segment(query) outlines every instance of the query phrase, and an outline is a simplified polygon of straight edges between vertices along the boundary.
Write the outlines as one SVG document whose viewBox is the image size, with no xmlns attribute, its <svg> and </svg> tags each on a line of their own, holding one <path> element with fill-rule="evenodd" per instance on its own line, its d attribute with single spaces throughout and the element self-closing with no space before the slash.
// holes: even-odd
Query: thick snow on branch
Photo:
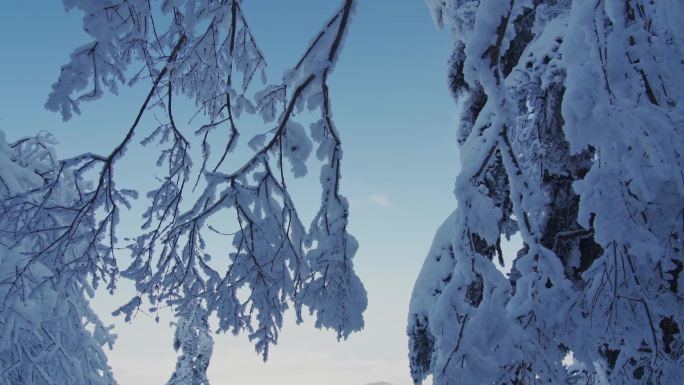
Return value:
<svg viewBox="0 0 684 385">
<path fill-rule="evenodd" d="M 684 70 L 684 28 L 672 17 L 684 11 L 681 1 L 644 2 L 635 0 L 573 1 L 428 0 L 428 4 L 438 24 L 450 28 L 455 41 L 449 83 L 454 95 L 464 106 L 458 133 L 463 168 L 456 182 L 457 210 L 439 232 L 415 286 L 409 317 L 410 356 L 413 379 L 417 384 L 431 374 L 435 384 L 534 384 L 549 383 L 676 384 L 684 373 L 683 304 L 684 224 L 684 110 L 682 106 Z M 524 242 L 507 279 L 494 267 L 495 259 L 502 261 L 501 237 L 519 232 Z M 566 367 L 568 357 L 573 356 L 574 364 Z"/>
</svg>

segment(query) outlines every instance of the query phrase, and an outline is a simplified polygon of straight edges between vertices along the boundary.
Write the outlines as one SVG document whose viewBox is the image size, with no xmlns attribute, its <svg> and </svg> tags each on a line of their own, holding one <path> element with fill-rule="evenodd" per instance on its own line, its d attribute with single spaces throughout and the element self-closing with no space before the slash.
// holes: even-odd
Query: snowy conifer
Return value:
<svg viewBox="0 0 684 385">
<path fill-rule="evenodd" d="M 682 295 L 684 188 L 684 113 L 681 81 L 684 77 L 684 28 L 676 16 L 684 13 L 684 5 L 678 1 L 645 2 L 634 0 L 569 1 L 427 0 L 438 26 L 448 26 L 455 40 L 449 78 L 451 90 L 464 107 L 458 133 L 463 168 L 457 180 L 455 191 L 459 207 L 438 232 L 414 289 L 408 325 L 412 374 L 416 384 L 431 374 L 435 384 L 559 384 L 580 379 L 605 384 L 675 384 L 682 377 L 684 310 Z M 494 267 L 495 259 L 502 259 L 501 238 L 519 232 L 524 242 L 508 279 Z M 567 368 L 562 361 L 572 355 L 575 364 Z"/>
</svg>

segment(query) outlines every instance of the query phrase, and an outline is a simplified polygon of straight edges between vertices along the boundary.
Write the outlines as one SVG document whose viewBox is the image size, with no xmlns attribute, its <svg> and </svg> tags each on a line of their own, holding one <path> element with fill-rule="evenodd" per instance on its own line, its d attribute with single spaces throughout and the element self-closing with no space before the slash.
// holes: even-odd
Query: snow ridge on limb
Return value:
<svg viewBox="0 0 684 385">
<path fill-rule="evenodd" d="M 436 384 L 559 383 L 581 379 L 612 384 L 671 384 L 682 375 L 682 299 L 681 273 L 683 262 L 684 171 L 679 149 L 684 143 L 680 82 L 684 73 L 681 25 L 672 22 L 671 12 L 681 12 L 681 3 L 669 1 L 648 4 L 638 1 L 427 1 L 439 24 L 449 27 L 455 39 L 449 82 L 455 97 L 463 99 L 464 110 L 458 133 L 463 167 L 454 190 L 459 203 L 451 240 L 456 262 L 440 289 L 426 296 L 424 288 L 435 286 L 436 275 L 419 275 L 409 316 L 410 356 L 414 381 L 418 383 L 431 373 Z M 500 251 L 500 237 L 519 231 L 524 241 L 508 281 L 492 266 Z M 565 368 L 562 359 L 571 352 L 576 364 Z M 436 264 L 429 256 L 425 264 Z"/>
</svg>

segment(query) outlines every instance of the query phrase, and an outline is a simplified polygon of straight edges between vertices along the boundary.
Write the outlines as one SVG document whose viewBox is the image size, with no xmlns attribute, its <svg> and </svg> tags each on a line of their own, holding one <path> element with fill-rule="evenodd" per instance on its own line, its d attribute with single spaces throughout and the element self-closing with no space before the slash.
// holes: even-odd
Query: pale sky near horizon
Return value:
<svg viewBox="0 0 684 385">
<path fill-rule="evenodd" d="M 314 385 L 362 385 L 383 380 L 395 385 L 410 385 L 405 328 L 410 292 L 436 229 L 456 206 L 452 191 L 458 164 L 455 135 L 456 107 L 446 87 L 446 63 L 452 44 L 447 31 L 436 31 L 423 0 L 360 0 L 341 58 L 331 78 L 332 107 L 344 146 L 342 193 L 351 200 L 350 231 L 360 242 L 354 265 L 368 292 L 369 307 L 365 314 L 366 329 L 338 343 L 333 332 L 316 330 L 309 318 L 303 325 L 294 325 L 290 316 L 266 364 L 256 355 L 246 336 L 217 336 L 209 375 L 213 385 L 243 384 Z M 58 115 L 43 109 L 48 92 L 72 49 L 86 42 L 77 12 L 65 13 L 60 1 L 48 2 L 9 0 L 0 15 L 0 46 L 4 55 L 0 65 L 0 127 L 10 139 L 44 130 L 52 131 L 61 142 L 57 151 L 63 156 L 85 151 L 104 152 L 127 128 L 141 101 L 144 86 L 82 106 L 84 114 L 64 123 Z M 99 294 L 93 305 L 106 323 L 115 323 L 119 338 L 108 358 L 120 385 L 165 384 L 175 363 L 168 317 L 159 323 L 140 315 L 130 325 L 108 315 L 123 299 Z M 270 73 L 277 77 L 297 59 L 312 36 L 341 1 L 334 0 L 245 0 L 245 11 L 259 43 L 270 62 Z M 318 195 L 304 193 L 303 200 L 318 202 Z"/>
</svg>

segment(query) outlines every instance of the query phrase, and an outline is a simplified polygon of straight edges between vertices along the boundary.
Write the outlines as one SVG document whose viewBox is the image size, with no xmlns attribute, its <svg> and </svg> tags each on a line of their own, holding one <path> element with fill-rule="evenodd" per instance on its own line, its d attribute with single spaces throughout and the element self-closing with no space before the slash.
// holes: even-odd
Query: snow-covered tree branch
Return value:
<svg viewBox="0 0 684 385">
<path fill-rule="evenodd" d="M 100 347 L 113 341 L 88 307 L 88 297 L 101 281 L 113 292 L 122 277 L 133 281 L 138 294 L 115 312 L 130 320 L 147 301 L 153 310 L 171 306 L 177 317 L 176 347 L 182 354 L 170 383 L 204 384 L 212 347 L 210 317 L 218 317 L 217 332 L 247 333 L 265 360 L 282 327 L 284 312 L 292 305 L 300 322 L 303 307 L 315 315 L 316 326 L 334 329 L 340 339 L 362 328 L 367 295 L 351 264 L 358 244 L 347 231 L 349 204 L 340 191 L 342 147 L 332 116 L 328 82 L 342 47 L 355 8 L 354 0 L 344 0 L 281 82 L 256 90 L 255 76 L 265 80 L 266 60 L 251 31 L 240 0 L 216 1 L 175 1 L 119 0 L 103 2 L 65 0 L 65 6 L 83 13 L 83 27 L 93 41 L 75 50 L 53 87 L 45 106 L 70 120 L 84 102 L 96 100 L 106 92 L 116 93 L 119 87 L 148 83 L 147 95 L 122 132 L 122 138 L 108 154 L 85 153 L 68 159 L 57 159 L 46 136 L 24 139 L 9 145 L 2 141 L 2 230 L 3 264 L 13 264 L 1 271 L 3 302 L 0 320 L 14 322 L 17 306 L 32 306 L 47 318 L 48 304 L 31 302 L 34 296 L 69 296 L 75 303 L 73 313 L 59 315 L 81 326 L 69 332 L 93 340 L 94 361 L 89 368 L 100 375 L 100 383 L 114 383 Z M 121 241 L 116 233 L 122 216 L 138 197 L 138 191 L 119 187 L 120 161 L 137 141 L 157 152 L 156 164 L 163 172 L 156 186 L 145 194 L 149 202 L 143 216 L 143 228 L 132 242 Z M 300 177 L 307 173 L 307 160 L 314 150 L 320 163 L 321 205 L 308 229 L 302 222 L 287 185 L 289 176 Z M 33 359 L 33 352 L 0 351 L 0 373 L 8 378 L 31 379 L 35 384 L 51 383 L 49 379 L 36 380 L 57 353 Z M 238 225 L 223 271 L 214 265 L 205 239 L 218 231 L 210 224 L 228 217 Z M 33 328 L 21 329 L 44 350 L 55 333 L 67 333 L 60 329 L 40 336 L 41 318 L 27 318 Z M 262 134 L 240 128 L 241 114 L 260 115 L 267 127 Z M 243 161 L 232 160 L 240 135 L 254 136 L 248 142 L 254 153 Z M 178 122 L 179 105 L 189 101 L 197 107 L 189 130 Z M 298 117 L 306 112 L 317 117 L 308 132 Z M 146 126 L 144 116 L 154 114 L 158 126 Z M 192 144 L 199 145 L 199 160 L 193 162 Z M 64 379 L 77 374 L 63 365 Z M 122 254 L 133 262 L 121 268 Z M 93 335 L 84 322 L 97 325 Z"/>
<path fill-rule="evenodd" d="M 103 325 L 90 308 L 88 302 L 94 291 L 87 274 L 98 272 L 103 261 L 94 259 L 100 248 L 85 249 L 92 239 L 88 226 L 95 225 L 94 217 L 80 214 L 77 186 L 74 182 L 74 170 L 66 169 L 58 160 L 53 149 L 54 138 L 46 133 L 12 142 L 6 142 L 4 135 L 0 130 L 0 369 L 0 383 L 7 384 L 115 384 L 102 349 L 104 345 L 112 346 L 115 336 L 107 326 Z M 77 220 L 84 224 L 76 228 L 70 224 Z"/>
<path fill-rule="evenodd" d="M 603 384 L 675 384 L 681 376 L 684 349 L 681 274 L 684 261 L 684 164 L 680 153 L 684 143 L 682 93 L 684 31 L 675 16 L 684 11 L 679 1 L 646 2 L 635 0 L 561 1 L 427 0 L 438 26 L 448 26 L 455 40 L 450 64 L 450 88 L 463 107 L 458 134 L 463 167 L 454 189 L 460 206 L 439 231 L 414 289 L 408 326 L 412 375 L 417 384 L 431 373 L 435 384 L 524 384 L 592 382 Z M 494 267 L 494 257 L 502 261 L 501 236 L 509 237 L 518 232 L 524 241 L 507 278 Z"/>
</svg>

